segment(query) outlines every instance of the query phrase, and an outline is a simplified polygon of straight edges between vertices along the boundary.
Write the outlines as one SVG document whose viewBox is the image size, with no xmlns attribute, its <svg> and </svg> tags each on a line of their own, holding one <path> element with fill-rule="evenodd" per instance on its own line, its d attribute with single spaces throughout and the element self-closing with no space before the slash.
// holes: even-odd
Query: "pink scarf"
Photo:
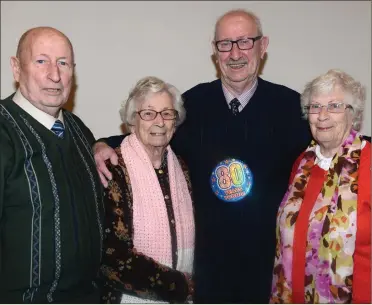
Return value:
<svg viewBox="0 0 372 305">
<path fill-rule="evenodd" d="M 134 246 L 138 252 L 150 257 L 156 261 L 169 267 L 172 265 L 172 257 L 171 240 L 168 217 L 165 203 L 160 185 L 152 164 L 149 157 L 142 144 L 138 139 L 135 134 L 131 134 L 124 139 L 121 145 L 121 151 L 123 159 L 128 171 L 132 188 L 133 198 L 133 208 Z M 184 272 L 192 273 L 193 258 L 194 250 L 194 223 L 192 202 L 184 174 L 176 156 L 168 144 L 167 150 L 168 152 L 168 169 L 172 203 L 176 225 L 176 230 L 178 250 L 178 255 L 177 270 Z"/>
</svg>

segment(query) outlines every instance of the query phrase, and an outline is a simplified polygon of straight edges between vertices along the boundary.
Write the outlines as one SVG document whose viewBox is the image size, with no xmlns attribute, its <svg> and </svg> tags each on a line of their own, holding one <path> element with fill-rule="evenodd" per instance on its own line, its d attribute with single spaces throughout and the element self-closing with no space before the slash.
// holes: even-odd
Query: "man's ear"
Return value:
<svg viewBox="0 0 372 305">
<path fill-rule="evenodd" d="M 21 70 L 20 61 L 18 57 L 12 56 L 10 60 L 10 62 L 13 74 L 14 80 L 17 82 L 19 82 Z"/>
<path fill-rule="evenodd" d="M 218 50 L 217 49 L 215 44 L 215 40 L 214 39 L 211 43 L 213 52 L 216 59 L 217 59 Z"/>
<path fill-rule="evenodd" d="M 261 55 L 260 53 L 261 59 L 263 59 L 264 55 L 266 52 L 269 42 L 269 37 L 265 36 L 263 38 L 262 36 L 260 43 L 261 41 Z"/>
</svg>

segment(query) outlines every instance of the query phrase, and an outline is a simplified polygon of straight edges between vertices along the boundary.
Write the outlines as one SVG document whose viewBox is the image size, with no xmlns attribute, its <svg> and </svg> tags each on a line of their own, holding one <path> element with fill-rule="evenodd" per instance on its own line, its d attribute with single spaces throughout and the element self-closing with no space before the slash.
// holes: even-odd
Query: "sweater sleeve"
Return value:
<svg viewBox="0 0 372 305">
<path fill-rule="evenodd" d="M 132 212 L 130 208 L 131 202 L 131 198 L 127 198 L 128 194 L 125 191 L 128 186 L 125 181 L 125 176 L 121 167 L 117 166 L 114 167 L 107 163 L 110 170 L 113 174 L 113 178 L 105 192 L 104 198 L 105 210 L 105 234 L 101 272 L 106 285 L 112 287 L 114 290 L 129 294 L 133 294 L 143 298 L 157 299 L 174 303 L 184 303 L 189 295 L 189 282 L 186 276 L 181 272 L 165 266 L 157 262 L 150 257 L 136 251 L 133 245 Z"/>
<path fill-rule="evenodd" d="M 14 159 L 14 149 L 13 144 L 8 135 L 5 128 L 0 121 L 0 235 L 4 234 L 3 233 L 1 228 L 3 227 L 2 224 L 4 220 L 3 217 L 3 212 L 6 201 L 6 181 L 10 174 L 13 167 Z M 0 241 L 0 262 L 3 261 L 3 255 L 2 253 L 3 243 L 4 242 Z M 0 266 L 0 274 L 1 272 L 1 264 Z"/>
<path fill-rule="evenodd" d="M 13 167 L 12 165 L 14 161 L 14 150 L 13 145 L 7 132 L 4 126 L 0 123 L 0 223 L 1 223 L 4 205 L 5 205 L 5 190 L 7 178 L 9 175 Z M 1 253 L 1 247 L 0 250 Z"/>
<path fill-rule="evenodd" d="M 107 138 L 101 138 L 96 141 L 97 142 L 103 142 L 110 146 L 111 148 L 115 148 L 119 146 L 125 137 L 125 135 L 114 135 L 116 136 L 111 136 Z"/>
</svg>

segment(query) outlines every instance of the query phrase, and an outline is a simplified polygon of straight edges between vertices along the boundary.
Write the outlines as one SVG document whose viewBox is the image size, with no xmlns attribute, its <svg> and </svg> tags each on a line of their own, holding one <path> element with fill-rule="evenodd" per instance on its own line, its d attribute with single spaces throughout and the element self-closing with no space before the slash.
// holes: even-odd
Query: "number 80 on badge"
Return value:
<svg viewBox="0 0 372 305">
<path fill-rule="evenodd" d="M 244 198 L 250 191 L 252 187 L 253 179 L 252 174 L 248 166 L 243 162 L 239 160 L 235 159 L 226 159 L 219 163 L 214 169 L 211 175 L 210 181 L 212 190 L 216 196 L 224 201 L 229 202 L 235 202 L 240 200 Z"/>
</svg>

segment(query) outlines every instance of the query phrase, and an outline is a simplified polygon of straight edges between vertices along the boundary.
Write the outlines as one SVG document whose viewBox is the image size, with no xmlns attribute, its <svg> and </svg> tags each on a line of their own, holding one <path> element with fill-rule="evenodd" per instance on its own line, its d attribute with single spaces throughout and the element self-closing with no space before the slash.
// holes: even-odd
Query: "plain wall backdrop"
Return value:
<svg viewBox="0 0 372 305">
<path fill-rule="evenodd" d="M 190 1 L 186 2 L 152 1 L 111 1 L 1 1 L 1 99 L 14 92 L 14 83 L 9 58 L 15 54 L 19 38 L 29 28 L 37 26 L 52 26 L 64 32 L 72 41 L 76 57 L 76 89 L 72 104 L 67 105 L 79 116 L 98 138 L 121 133 L 119 110 L 122 102 L 127 98 L 129 91 L 140 78 L 149 75 L 157 76 L 173 84 L 182 92 L 201 82 L 208 82 L 216 79 L 216 70 L 211 58 L 212 52 L 211 44 L 216 19 L 230 9 L 241 8 L 253 11 L 261 18 L 264 34 L 270 38 L 267 57 L 261 77 L 267 80 L 282 84 L 301 92 L 308 81 L 332 68 L 342 69 L 366 86 L 367 98 L 362 129 L 363 134 L 371 135 L 371 1 Z"/>
</svg>

